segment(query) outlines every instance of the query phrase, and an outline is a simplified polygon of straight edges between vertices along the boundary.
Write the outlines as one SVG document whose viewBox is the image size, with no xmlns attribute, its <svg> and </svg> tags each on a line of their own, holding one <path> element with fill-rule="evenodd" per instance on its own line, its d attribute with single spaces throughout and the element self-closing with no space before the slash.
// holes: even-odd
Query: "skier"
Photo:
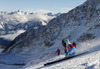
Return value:
<svg viewBox="0 0 100 69">
<path fill-rule="evenodd" d="M 58 57 L 60 54 L 60 49 L 58 47 L 57 52 Z"/>
<path fill-rule="evenodd" d="M 75 55 L 76 51 L 76 49 L 74 45 L 69 42 L 69 40 L 67 40 L 68 47 L 69 51 L 68 50 L 69 55 Z"/>
<path fill-rule="evenodd" d="M 63 41 L 62 42 L 62 43 L 65 49 L 65 52 L 66 56 L 73 55 L 75 55 L 76 51 L 76 49 L 74 45 L 70 43 L 68 39 L 65 41 L 67 42 Z"/>
<path fill-rule="evenodd" d="M 66 47 L 66 43 L 63 43 L 63 45 L 65 49 L 64 48 L 65 52 L 65 55 L 68 56 L 69 55 L 68 52 L 68 48 Z"/>
</svg>

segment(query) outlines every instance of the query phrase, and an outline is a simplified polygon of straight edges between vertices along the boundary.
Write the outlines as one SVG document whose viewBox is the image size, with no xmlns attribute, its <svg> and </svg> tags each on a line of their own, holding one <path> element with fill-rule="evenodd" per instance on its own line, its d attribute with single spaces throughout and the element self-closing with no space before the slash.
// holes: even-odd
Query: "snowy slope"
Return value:
<svg viewBox="0 0 100 69">
<path fill-rule="evenodd" d="M 74 69 L 72 68 L 79 69 L 86 69 L 84 68 L 89 69 L 99 69 L 100 67 L 100 55 L 99 57 L 100 53 L 100 42 L 98 42 L 100 39 L 93 39 L 95 40 L 91 40 L 86 42 L 81 43 L 80 47 L 81 46 L 85 46 L 85 48 L 82 48 L 80 54 L 82 51 L 83 50 L 84 51 L 88 50 L 86 51 L 89 51 L 89 53 L 82 55 L 79 56 L 71 59 L 56 63 L 52 65 L 46 66 L 44 66 L 45 63 L 60 59 L 64 57 L 64 55 L 63 54 L 59 56 L 57 56 L 53 58 L 49 59 L 49 55 L 48 57 L 48 60 L 44 61 L 45 57 L 41 58 L 43 59 L 39 59 L 36 61 L 41 63 L 35 64 L 34 65 L 34 60 L 32 60 L 24 67 L 22 68 L 25 69 L 63 69 L 61 68 L 66 69 Z M 95 45 L 94 43 L 95 41 Z"/>
<path fill-rule="evenodd" d="M 100 53 L 100 34 L 100 8 L 100 1 L 98 0 L 87 0 L 85 3 L 75 8 L 67 13 L 65 13 L 50 21 L 47 26 L 41 27 L 37 29 L 31 29 L 20 35 L 15 39 L 13 44 L 7 49 L 5 51 L 10 54 L 11 53 L 22 55 L 24 56 L 19 56 L 19 58 L 23 58 L 22 60 L 20 59 L 15 60 L 14 64 L 15 63 L 19 62 L 17 61 L 22 61 L 18 63 L 22 63 L 22 62 L 26 64 L 26 66 L 22 68 L 31 69 L 39 68 L 37 69 L 46 68 L 41 66 L 43 65 L 43 64 L 50 61 L 60 59 L 63 57 L 64 57 L 64 53 L 63 48 L 61 43 L 63 38 L 68 38 L 68 37 L 80 24 L 80 28 L 73 34 L 72 34 L 70 38 L 71 44 L 74 40 L 77 44 L 77 54 L 85 51 L 89 51 L 89 53 L 83 56 L 78 57 L 74 59 L 68 61 L 69 63 L 68 65 L 67 61 L 65 62 L 59 63 L 59 64 L 48 67 L 45 69 L 52 69 L 59 68 L 59 69 L 68 67 L 70 69 L 71 67 L 69 66 L 73 65 L 72 68 L 80 69 L 82 67 L 83 69 L 86 68 L 88 69 L 90 66 L 90 69 L 93 67 L 95 68 L 95 67 L 99 68 L 100 66 L 99 61 L 100 63 L 100 59 L 96 56 Z M 59 58 L 56 54 L 56 51 L 58 47 L 61 51 L 61 55 Z M 2 57 L 0 58 L 2 58 L 0 61 L 10 63 L 6 61 L 8 60 L 5 61 L 4 57 L 8 57 L 6 56 Z M 9 61 L 13 60 L 11 59 L 13 58 L 9 58 Z M 66 66 L 64 67 L 63 65 L 65 64 Z M 75 65 L 72 63 L 76 63 Z M 96 62 L 95 60 L 96 58 Z M 91 58 L 92 57 L 94 58 Z M 78 60 L 79 59 L 81 60 Z M 62 67 L 59 67 L 60 66 Z"/>
<path fill-rule="evenodd" d="M 73 59 L 71 59 L 67 61 L 62 62 L 58 64 L 53 65 L 48 67 L 40 68 L 43 69 L 63 69 L 61 68 L 66 69 L 99 69 L 100 67 L 100 58 L 99 60 L 100 56 L 97 55 L 100 55 L 100 51 L 97 51 L 97 52 L 87 55 L 78 57 Z M 91 57 L 90 58 L 90 56 L 91 56 Z M 34 68 L 34 67 L 33 66 L 33 68 Z M 29 67 L 29 69 L 30 69 L 30 68 Z"/>
<path fill-rule="evenodd" d="M 71 60 L 66 60 L 62 62 L 57 63 L 49 66 L 44 67 L 43 64 L 43 62 L 35 65 L 31 65 L 31 63 L 29 67 L 25 67 L 22 69 L 99 69 L 100 67 L 100 58 L 99 60 L 100 56 L 97 55 L 100 55 L 100 51 L 98 51 L 87 55 L 74 58 L 70 59 Z M 95 55 L 95 56 L 94 57 L 94 55 Z M 90 56 L 91 56 L 91 57 L 90 58 Z M 45 62 L 44 61 L 44 63 L 45 63 Z"/>
<path fill-rule="evenodd" d="M 100 39 L 93 39 L 95 40 L 91 40 L 83 42 L 78 46 L 81 46 L 82 48 L 79 47 L 77 50 L 78 53 L 80 50 L 80 54 L 82 51 L 89 51 L 89 53 L 83 55 L 75 58 L 73 58 L 69 60 L 67 60 L 57 63 L 56 64 L 45 67 L 43 65 L 48 62 L 54 61 L 62 58 L 65 56 L 63 50 L 62 53 L 60 56 L 57 56 L 57 55 L 53 53 L 54 54 L 50 54 L 47 56 L 45 56 L 45 54 L 47 51 L 42 54 L 42 57 L 40 57 L 34 60 L 35 59 L 32 59 L 27 63 L 25 67 L 21 68 L 22 69 L 54 69 L 58 68 L 59 69 L 63 68 L 66 69 L 66 68 L 68 69 L 72 68 L 71 69 L 75 68 L 76 69 L 81 69 L 79 68 L 83 69 L 85 68 L 89 69 L 93 68 L 94 69 L 99 69 L 100 67 L 100 58 L 99 60 L 100 56 L 99 56 L 100 54 Z M 17 53 L 16 55 L 12 54 L 8 55 L 10 54 L 6 55 L 0 57 L 1 58 L 0 62 L 3 62 L 8 64 L 23 63 L 23 61 L 24 61 L 28 58 L 24 59 L 26 58 L 23 59 L 24 56 L 25 58 L 25 54 L 22 58 L 21 54 L 19 57 Z M 14 66 L 8 65 L 8 68 L 6 69 L 9 69 Z M 20 69 L 16 67 L 18 66 L 16 66 L 14 67 L 17 69 Z M 52 50 L 49 50 L 49 52 L 52 52 Z M 7 66 L 4 67 L 0 66 L 3 68 L 7 67 Z M 16 57 L 11 57 L 11 56 L 15 56 Z M 34 56 L 36 55 L 32 55 L 30 56 Z M 39 56 L 41 54 L 40 52 Z M 51 47 L 50 49 L 52 49 Z M 5 56 L 5 58 L 3 57 Z M 9 61 L 8 59 L 9 57 Z"/>
</svg>

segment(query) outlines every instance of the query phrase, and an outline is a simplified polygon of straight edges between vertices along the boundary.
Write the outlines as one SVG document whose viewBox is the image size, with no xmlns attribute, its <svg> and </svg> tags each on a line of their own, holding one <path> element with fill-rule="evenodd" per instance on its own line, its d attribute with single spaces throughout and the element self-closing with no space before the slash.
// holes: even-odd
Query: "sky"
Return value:
<svg viewBox="0 0 100 69">
<path fill-rule="evenodd" d="M 4 11 L 17 11 L 18 10 L 31 12 L 36 11 L 41 11 L 46 12 L 51 11 L 56 13 L 61 12 L 61 13 L 65 13 L 74 8 L 77 6 L 78 6 L 85 2 L 87 0 L 0 0 L 0 12 L 1 10 Z"/>
</svg>

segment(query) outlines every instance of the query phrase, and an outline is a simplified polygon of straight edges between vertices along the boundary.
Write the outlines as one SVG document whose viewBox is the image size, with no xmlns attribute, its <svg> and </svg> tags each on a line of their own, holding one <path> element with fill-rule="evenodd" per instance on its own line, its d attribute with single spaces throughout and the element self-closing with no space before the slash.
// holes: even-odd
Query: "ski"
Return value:
<svg viewBox="0 0 100 69">
<path fill-rule="evenodd" d="M 88 51 L 75 55 L 63 58 L 62 59 L 50 62 L 49 62 L 43 65 L 45 66 L 53 64 L 59 62 L 70 59 L 78 56 L 81 55 L 88 53 Z"/>
</svg>

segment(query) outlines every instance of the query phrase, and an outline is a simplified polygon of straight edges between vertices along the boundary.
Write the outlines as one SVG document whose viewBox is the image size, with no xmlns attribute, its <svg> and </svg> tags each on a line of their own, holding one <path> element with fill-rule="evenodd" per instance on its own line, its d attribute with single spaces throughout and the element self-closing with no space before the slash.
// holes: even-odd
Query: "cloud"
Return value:
<svg viewBox="0 0 100 69">
<path fill-rule="evenodd" d="M 27 8 L 27 12 L 31 12 L 38 13 L 51 13 L 49 12 L 55 13 L 53 11 L 41 9 L 33 9 Z M 24 9 L 24 11 L 25 11 L 25 10 Z"/>
<path fill-rule="evenodd" d="M 52 11 L 40 9 L 36 10 L 36 12 L 43 13 L 48 13 L 52 12 Z"/>
</svg>

